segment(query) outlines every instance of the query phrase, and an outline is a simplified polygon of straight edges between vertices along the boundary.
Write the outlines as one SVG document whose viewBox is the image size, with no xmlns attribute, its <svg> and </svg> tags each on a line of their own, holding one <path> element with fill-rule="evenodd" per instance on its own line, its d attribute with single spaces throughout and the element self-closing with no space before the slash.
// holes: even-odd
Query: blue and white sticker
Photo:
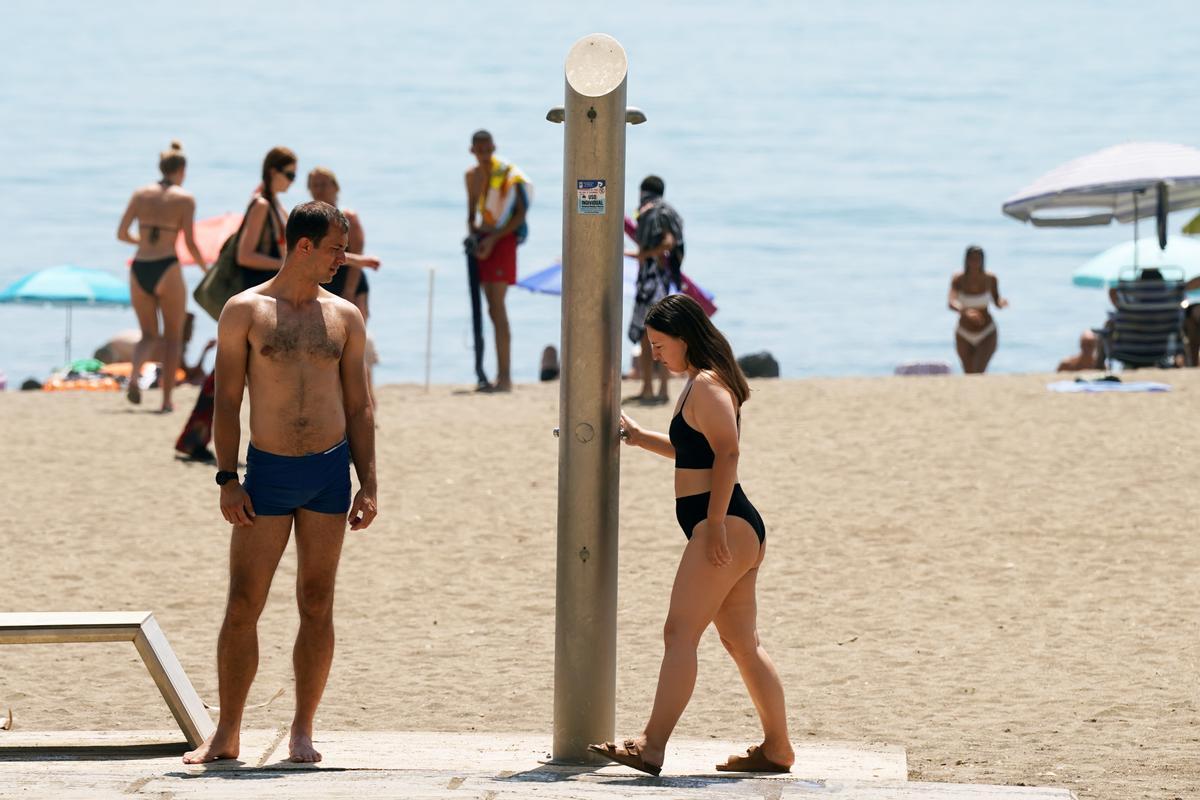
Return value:
<svg viewBox="0 0 1200 800">
<path fill-rule="evenodd" d="M 577 183 L 577 191 L 578 201 L 577 214 L 602 215 L 606 214 L 606 179 L 579 179 Z"/>
</svg>

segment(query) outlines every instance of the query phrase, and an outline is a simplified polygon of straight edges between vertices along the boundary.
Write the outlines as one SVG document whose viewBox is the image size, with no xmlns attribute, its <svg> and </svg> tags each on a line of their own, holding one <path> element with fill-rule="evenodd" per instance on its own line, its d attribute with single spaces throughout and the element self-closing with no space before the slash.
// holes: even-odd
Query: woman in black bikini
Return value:
<svg viewBox="0 0 1200 800">
<path fill-rule="evenodd" d="M 722 772 L 788 772 L 795 758 L 788 734 L 783 687 L 774 666 L 759 642 L 756 626 L 756 578 L 766 550 L 764 524 L 738 483 L 740 408 L 749 397 L 749 388 L 728 343 L 694 300 L 676 293 L 654 304 L 644 320 L 654 359 L 676 373 L 684 373 L 689 377 L 667 435 L 642 429 L 634 420 L 621 415 L 627 443 L 675 460 L 676 516 L 688 540 L 675 577 L 664 633 L 665 650 L 652 712 L 642 734 L 621 744 L 606 743 L 588 748 L 614 761 L 654 775 L 660 774 L 667 741 L 690 699 L 696 680 L 698 643 L 708 624 L 715 623 L 722 642 L 736 663 L 762 723 L 765 741 L 715 767 Z"/>
<path fill-rule="evenodd" d="M 285 227 L 287 214 L 277 196 L 287 191 L 296 178 L 297 157 L 291 149 L 282 146 L 272 148 L 263 159 L 262 180 L 246 212 L 244 224 L 238 243 L 236 259 L 242 273 L 244 289 L 259 285 L 272 278 L 281 268 L 286 254 Z"/>
<path fill-rule="evenodd" d="M 181 230 L 189 251 L 202 270 L 207 269 L 193 236 L 195 198 L 181 188 L 186 172 L 186 159 L 179 141 L 173 141 L 169 149 L 160 154 L 161 181 L 134 191 L 119 225 L 117 239 L 137 246 L 131 266 L 131 299 L 143 336 L 134 351 L 127 396 L 134 405 L 142 402 L 138 378 L 145 359 L 159 338 L 159 314 L 162 318 L 163 361 L 160 381 L 162 389 L 162 412 L 173 411 L 171 397 L 181 353 L 183 328 L 186 310 L 186 287 L 176 253 L 176 241 Z M 135 219 L 138 224 L 138 235 L 133 235 L 130 230 Z"/>
</svg>

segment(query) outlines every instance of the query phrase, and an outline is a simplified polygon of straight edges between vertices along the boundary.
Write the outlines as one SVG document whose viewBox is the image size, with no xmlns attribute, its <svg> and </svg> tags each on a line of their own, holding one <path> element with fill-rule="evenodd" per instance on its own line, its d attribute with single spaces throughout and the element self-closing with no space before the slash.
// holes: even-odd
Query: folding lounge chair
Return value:
<svg viewBox="0 0 1200 800">
<path fill-rule="evenodd" d="M 1111 372 L 1115 363 L 1119 362 L 1128 368 L 1174 366 L 1176 357 L 1184 353 L 1183 327 L 1185 291 L 1183 281 L 1141 278 L 1137 280 L 1120 280 L 1115 288 L 1116 310 L 1110 314 L 1109 326 L 1096 332 L 1102 343 L 1106 369 Z"/>
</svg>

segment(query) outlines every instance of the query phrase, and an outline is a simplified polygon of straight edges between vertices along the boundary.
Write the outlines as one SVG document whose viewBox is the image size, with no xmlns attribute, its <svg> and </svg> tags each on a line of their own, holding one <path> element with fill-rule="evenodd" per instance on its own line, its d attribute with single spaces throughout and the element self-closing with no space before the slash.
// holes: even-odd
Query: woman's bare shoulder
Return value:
<svg viewBox="0 0 1200 800">
<path fill-rule="evenodd" d="M 725 399 L 732 400 L 733 392 L 714 370 L 706 369 L 699 371 L 693 381 L 693 386 L 701 392 L 700 396 L 719 401 Z"/>
<path fill-rule="evenodd" d="M 248 215 L 252 215 L 259 216 L 265 214 L 270 207 L 270 202 L 261 195 L 256 195 L 249 205 L 248 211 Z"/>
</svg>

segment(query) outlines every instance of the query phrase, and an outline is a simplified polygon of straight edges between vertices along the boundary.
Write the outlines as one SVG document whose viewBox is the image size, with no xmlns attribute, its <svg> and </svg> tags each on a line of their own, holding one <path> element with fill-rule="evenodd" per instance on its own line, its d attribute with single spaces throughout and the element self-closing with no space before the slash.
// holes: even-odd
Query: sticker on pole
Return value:
<svg viewBox="0 0 1200 800">
<path fill-rule="evenodd" d="M 604 215 L 606 211 L 606 179 L 582 179 L 577 181 L 577 214 Z"/>
</svg>

